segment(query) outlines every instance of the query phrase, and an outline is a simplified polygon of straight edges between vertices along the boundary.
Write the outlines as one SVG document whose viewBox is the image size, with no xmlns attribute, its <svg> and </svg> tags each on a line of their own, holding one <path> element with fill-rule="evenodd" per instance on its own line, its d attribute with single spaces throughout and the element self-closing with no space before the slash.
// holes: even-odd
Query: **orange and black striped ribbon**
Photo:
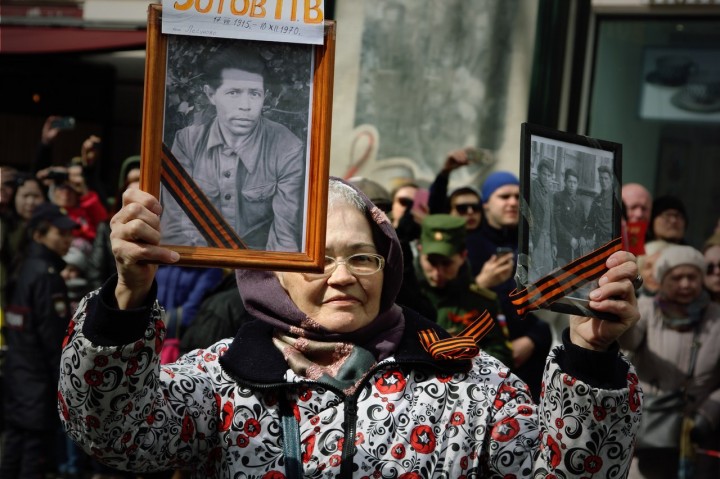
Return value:
<svg viewBox="0 0 720 479">
<path fill-rule="evenodd" d="M 455 337 L 440 339 L 435 330 L 431 329 L 422 330 L 418 333 L 422 347 L 436 359 L 442 360 L 451 359 L 470 359 L 476 356 L 479 352 L 479 348 L 477 344 L 494 326 L 494 320 L 490 313 L 486 310 L 466 328 Z"/>
<path fill-rule="evenodd" d="M 248 249 L 235 231 L 228 224 L 181 164 L 177 160 L 164 142 L 161 157 L 162 161 L 161 176 L 162 183 L 207 241 L 210 247 L 237 249 Z"/>
<path fill-rule="evenodd" d="M 607 269 L 605 264 L 609 256 L 622 249 L 622 238 L 619 237 L 586 255 L 545 276 L 521 291 L 516 290 L 510 293 L 510 298 L 518 313 L 521 317 L 534 310 L 547 307 L 554 302 L 580 288 L 589 282 L 602 276 Z"/>
</svg>

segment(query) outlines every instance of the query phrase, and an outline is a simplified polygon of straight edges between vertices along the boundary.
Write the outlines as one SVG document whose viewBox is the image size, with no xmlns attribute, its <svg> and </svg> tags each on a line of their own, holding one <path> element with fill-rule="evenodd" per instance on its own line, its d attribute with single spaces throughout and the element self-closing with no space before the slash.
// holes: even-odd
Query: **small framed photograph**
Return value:
<svg viewBox="0 0 720 479">
<path fill-rule="evenodd" d="M 519 289 L 527 288 L 540 279 L 605 245 L 621 235 L 621 183 L 622 148 L 618 143 L 571 134 L 535 125 L 523 123 L 521 133 L 521 217 L 519 227 L 519 252 L 516 280 Z M 597 287 L 597 281 L 592 281 L 551 304 L 550 309 L 559 312 L 597 317 L 602 316 L 587 307 L 589 291 Z"/>
<path fill-rule="evenodd" d="M 325 44 L 317 45 L 162 34 L 162 6 L 150 5 L 148 21 L 148 34 L 142 138 L 142 188 L 159 198 L 163 207 L 161 218 L 161 244 L 180 253 L 179 264 L 302 271 L 318 270 L 323 262 L 326 218 L 335 34 L 335 22 L 325 22 Z"/>
</svg>

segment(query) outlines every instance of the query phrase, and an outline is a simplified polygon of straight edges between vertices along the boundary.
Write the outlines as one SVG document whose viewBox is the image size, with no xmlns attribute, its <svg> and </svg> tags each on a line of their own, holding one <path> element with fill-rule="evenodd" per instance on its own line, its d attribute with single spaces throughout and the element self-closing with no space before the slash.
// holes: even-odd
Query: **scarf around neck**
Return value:
<svg viewBox="0 0 720 479">
<path fill-rule="evenodd" d="M 710 297 L 706 291 L 702 291 L 701 295 L 689 304 L 682 304 L 668 300 L 660 291 L 655 297 L 655 303 L 662 313 L 663 323 L 670 328 L 679 331 L 686 331 L 692 328 L 700 322 L 706 309 L 710 302 Z"/>
</svg>

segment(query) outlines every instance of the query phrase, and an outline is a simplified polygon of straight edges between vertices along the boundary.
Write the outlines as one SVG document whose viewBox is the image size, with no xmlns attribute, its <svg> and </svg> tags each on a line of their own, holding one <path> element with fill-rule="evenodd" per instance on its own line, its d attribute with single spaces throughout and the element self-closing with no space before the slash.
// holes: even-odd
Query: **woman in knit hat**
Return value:
<svg viewBox="0 0 720 479">
<path fill-rule="evenodd" d="M 703 288 L 703 279 L 706 266 L 702 253 L 690 246 L 669 245 L 660 252 L 654 271 L 660 288 L 655 297 L 644 296 L 638 299 L 641 320 L 620 338 L 621 347 L 632 352 L 640 383 L 646 394 L 657 395 L 678 390 L 685 385 L 688 372 L 693 371 L 686 387 L 687 394 L 686 415 L 693 421 L 689 439 L 703 449 L 717 450 L 719 445 L 720 400 L 720 349 L 716 346 L 720 340 L 720 305 L 712 302 Z M 677 449 L 636 449 L 636 460 L 630 478 L 664 479 L 678 477 L 681 437 Z M 696 454 L 696 479 L 720 477 L 716 458 Z M 716 469 L 708 471 L 705 466 Z M 694 344 L 699 345 L 694 353 Z"/>
</svg>

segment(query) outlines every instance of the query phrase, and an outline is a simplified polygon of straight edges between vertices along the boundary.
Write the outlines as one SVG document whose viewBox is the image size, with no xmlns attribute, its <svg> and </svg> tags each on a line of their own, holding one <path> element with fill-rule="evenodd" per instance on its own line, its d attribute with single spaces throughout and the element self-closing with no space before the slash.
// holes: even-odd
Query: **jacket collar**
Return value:
<svg viewBox="0 0 720 479">
<path fill-rule="evenodd" d="M 226 352 L 220 359 L 223 369 L 237 380 L 250 383 L 263 384 L 276 384 L 285 382 L 285 375 L 289 367 L 282 354 L 272 343 L 273 326 L 260 320 L 252 320 L 242 326 Z M 431 328 L 436 331 L 440 339 L 449 337 L 448 333 L 436 324 L 422 317 L 418 313 L 403 307 L 403 313 L 405 317 L 405 330 L 394 356 L 395 362 L 402 364 L 418 364 L 445 373 L 467 372 L 471 366 L 471 360 L 437 360 L 424 350 L 419 341 L 418 333 L 422 330 Z"/>
</svg>

